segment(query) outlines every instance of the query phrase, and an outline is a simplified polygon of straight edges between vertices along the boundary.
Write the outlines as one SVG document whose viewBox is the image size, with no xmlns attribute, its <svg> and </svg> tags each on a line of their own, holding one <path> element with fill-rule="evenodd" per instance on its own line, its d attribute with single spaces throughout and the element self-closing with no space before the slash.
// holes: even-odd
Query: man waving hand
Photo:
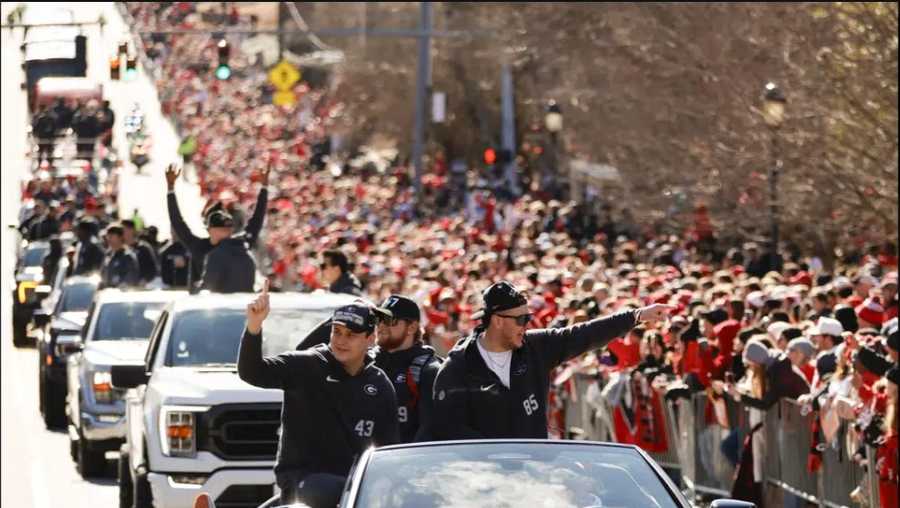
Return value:
<svg viewBox="0 0 900 508">
<path fill-rule="evenodd" d="M 525 438 L 547 439 L 548 435 L 546 410 L 550 372 L 560 364 L 585 352 L 603 347 L 616 337 L 622 336 L 640 321 L 656 321 L 662 319 L 673 307 L 666 305 L 657 305 L 626 311 L 563 328 L 525 330 L 532 318 L 525 296 L 509 282 L 500 281 L 483 292 L 484 306 L 481 325 L 468 337 L 459 342 L 450 352 L 435 380 L 433 396 L 434 401 L 433 432 L 437 439 Z"/>
</svg>

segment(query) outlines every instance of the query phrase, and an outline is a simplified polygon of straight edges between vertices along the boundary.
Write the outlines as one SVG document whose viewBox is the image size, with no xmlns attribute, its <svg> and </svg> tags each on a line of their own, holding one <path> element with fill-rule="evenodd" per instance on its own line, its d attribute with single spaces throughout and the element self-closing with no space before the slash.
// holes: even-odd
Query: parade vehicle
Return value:
<svg viewBox="0 0 900 508">
<path fill-rule="evenodd" d="M 69 423 L 70 451 L 81 475 L 85 477 L 95 476 L 105 469 L 105 452 L 118 450 L 125 438 L 125 431 L 123 390 L 114 389 L 110 382 L 110 370 L 112 366 L 139 364 L 147 351 L 148 339 L 162 308 L 168 303 L 188 294 L 183 291 L 140 290 L 124 290 L 110 288 L 98 291 L 92 303 L 82 332 L 68 349 L 76 351 L 68 358 L 66 367 L 67 375 L 66 413 Z"/>
<path fill-rule="evenodd" d="M 98 274 L 90 276 L 71 276 L 64 281 L 61 287 L 51 292 L 50 296 L 43 301 L 41 307 L 34 315 L 35 326 L 43 331 L 37 337 L 39 392 L 39 409 L 47 427 L 52 428 L 65 427 L 66 365 L 68 356 L 75 352 L 80 341 L 79 336 L 85 324 L 90 306 L 100 281 Z"/>
<path fill-rule="evenodd" d="M 44 278 L 42 263 L 50 248 L 49 241 L 34 241 L 30 242 L 22 240 L 14 273 L 14 283 L 12 288 L 12 322 L 13 342 L 15 346 L 20 347 L 26 345 L 28 338 L 28 328 L 35 310 L 39 306 L 42 299 L 49 295 L 51 288 L 42 283 Z"/>
<path fill-rule="evenodd" d="M 341 508 L 414 506 L 418 508 L 449 506 L 546 506 L 580 508 L 688 508 L 692 506 L 660 467 L 642 450 L 636 446 L 586 441 L 548 440 L 474 440 L 414 443 L 371 448 L 361 455 L 351 470 L 340 501 Z M 710 505 L 715 508 L 749 508 L 754 504 L 732 500 L 717 500 Z M 271 508 L 303 505 L 282 505 L 276 497 L 259 508 Z"/>
<path fill-rule="evenodd" d="M 24 44 L 24 59 L 23 68 L 25 72 L 25 79 L 22 85 L 27 92 L 27 104 L 31 113 L 37 112 L 37 84 L 42 78 L 51 77 L 85 77 L 87 68 L 86 53 L 87 38 L 80 34 L 69 40 L 40 40 Z"/>
<path fill-rule="evenodd" d="M 113 387 L 127 390 L 126 405 L 127 443 L 120 449 L 119 468 L 120 506 L 168 508 L 191 506 L 195 496 L 203 490 L 220 506 L 255 508 L 274 494 L 274 467 L 283 394 L 281 390 L 256 388 L 240 379 L 237 372 L 237 356 L 246 318 L 246 306 L 255 296 L 251 294 L 213 294 L 202 292 L 169 304 L 163 311 L 151 335 L 144 364 L 115 366 L 111 369 Z M 295 349 L 304 337 L 337 308 L 355 300 L 353 296 L 320 292 L 310 293 L 274 293 L 270 295 L 271 311 L 266 321 L 262 346 L 264 356 L 272 356 Z"/>
</svg>

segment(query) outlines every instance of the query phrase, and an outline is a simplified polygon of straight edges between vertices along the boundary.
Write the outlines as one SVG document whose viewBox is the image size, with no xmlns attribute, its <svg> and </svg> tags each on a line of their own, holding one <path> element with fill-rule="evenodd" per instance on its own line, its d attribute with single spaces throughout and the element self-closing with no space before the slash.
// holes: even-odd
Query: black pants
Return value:
<svg viewBox="0 0 900 508">
<path fill-rule="evenodd" d="M 327 473 L 312 473 L 295 482 L 291 474 L 279 475 L 277 479 L 281 492 L 281 502 L 285 504 L 291 504 L 299 501 L 308 505 L 312 508 L 335 508 L 340 501 L 346 477 Z"/>
</svg>

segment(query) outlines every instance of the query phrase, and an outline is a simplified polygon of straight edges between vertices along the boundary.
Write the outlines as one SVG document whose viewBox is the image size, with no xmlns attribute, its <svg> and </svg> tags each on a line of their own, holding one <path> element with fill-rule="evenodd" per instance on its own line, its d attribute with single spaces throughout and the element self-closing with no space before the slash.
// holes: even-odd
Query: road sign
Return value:
<svg viewBox="0 0 900 508">
<path fill-rule="evenodd" d="M 293 106 L 296 101 L 296 97 L 293 91 L 287 90 L 281 90 L 283 91 L 278 91 L 273 94 L 273 104 L 279 106 Z"/>
<path fill-rule="evenodd" d="M 295 66 L 285 60 L 283 60 L 273 67 L 269 73 L 269 80 L 276 89 L 280 91 L 288 91 L 301 77 L 301 73 Z"/>
</svg>

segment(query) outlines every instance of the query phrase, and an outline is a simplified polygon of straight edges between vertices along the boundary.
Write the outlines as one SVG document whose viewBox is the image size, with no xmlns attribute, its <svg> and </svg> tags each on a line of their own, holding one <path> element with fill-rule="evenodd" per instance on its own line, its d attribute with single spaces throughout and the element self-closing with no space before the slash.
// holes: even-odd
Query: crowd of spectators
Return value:
<svg viewBox="0 0 900 508">
<path fill-rule="evenodd" d="M 535 327 L 559 326 L 654 302 L 676 305 L 674 316 L 662 329 L 638 329 L 612 343 L 605 353 L 576 360 L 578 368 L 594 371 L 605 380 L 620 371 L 643 373 L 658 390 L 711 390 L 764 412 L 781 398 L 798 398 L 818 412 L 854 420 L 859 441 L 879 443 L 879 457 L 867 459 L 884 481 L 882 506 L 896 506 L 897 248 L 886 239 L 865 252 L 851 253 L 827 269 L 819 258 L 794 252 L 775 265 L 754 244 L 716 246 L 710 231 L 703 235 L 671 236 L 638 226 L 630 217 L 590 205 L 541 200 L 529 195 L 506 201 L 486 192 L 471 192 L 466 207 L 457 214 L 433 215 L 416 210 L 408 167 L 398 163 L 381 170 L 322 158 L 317 150 L 328 138 L 331 121 L 341 112 L 340 100 L 300 83 L 294 89 L 299 101 L 292 107 L 273 107 L 265 69 L 239 54 L 232 55 L 233 75 L 228 81 L 211 80 L 209 63 L 215 60 L 215 40 L 195 35 L 146 36 L 143 45 L 159 69 L 157 84 L 164 112 L 172 116 L 191 149 L 185 152 L 205 196 L 237 214 L 252 205 L 267 156 L 276 155 L 261 256 L 274 290 L 314 290 L 332 283 L 323 274 L 323 252 L 339 248 L 363 294 L 377 302 L 391 294 L 405 294 L 422 304 L 427 338 L 440 351 L 445 351 L 475 326 L 470 316 L 479 309 L 480 291 L 501 277 L 530 292 Z M 191 3 L 128 3 L 128 10 L 140 29 L 197 27 L 205 23 Z M 822 443 L 833 438 L 833 424 L 817 430 Z M 812 443 L 809 468 L 815 471 L 817 443 Z M 234 13 L 228 23 L 246 23 Z"/>
</svg>

